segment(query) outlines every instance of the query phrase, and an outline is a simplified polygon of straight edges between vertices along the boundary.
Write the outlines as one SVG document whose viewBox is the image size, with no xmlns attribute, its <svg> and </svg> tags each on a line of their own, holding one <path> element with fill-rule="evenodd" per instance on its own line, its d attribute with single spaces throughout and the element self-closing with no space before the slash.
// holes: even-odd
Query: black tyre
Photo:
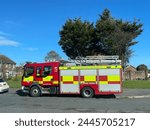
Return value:
<svg viewBox="0 0 150 130">
<path fill-rule="evenodd" d="M 82 97 L 86 98 L 90 98 L 94 96 L 94 92 L 92 88 L 88 87 L 84 87 L 81 92 Z"/>
<path fill-rule="evenodd" d="M 41 96 L 41 91 L 39 87 L 37 86 L 33 86 L 30 90 L 30 96 L 33 97 L 37 97 Z"/>
</svg>

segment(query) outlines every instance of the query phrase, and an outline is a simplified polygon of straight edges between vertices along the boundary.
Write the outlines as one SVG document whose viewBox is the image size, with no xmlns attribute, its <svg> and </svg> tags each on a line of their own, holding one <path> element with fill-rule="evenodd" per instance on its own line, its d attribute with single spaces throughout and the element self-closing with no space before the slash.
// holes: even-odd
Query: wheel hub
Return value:
<svg viewBox="0 0 150 130">
<path fill-rule="evenodd" d="M 85 96 L 88 96 L 86 97 L 90 96 L 91 92 L 89 90 L 85 90 Z"/>
<path fill-rule="evenodd" d="M 34 89 L 33 92 L 33 94 L 38 94 L 38 90 L 36 89 Z"/>
</svg>

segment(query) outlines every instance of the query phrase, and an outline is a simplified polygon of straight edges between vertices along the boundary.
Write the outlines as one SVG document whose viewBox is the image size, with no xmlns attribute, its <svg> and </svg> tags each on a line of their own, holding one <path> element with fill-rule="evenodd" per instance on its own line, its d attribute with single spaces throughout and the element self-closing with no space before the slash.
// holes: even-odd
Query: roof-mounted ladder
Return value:
<svg viewBox="0 0 150 130">
<path fill-rule="evenodd" d="M 79 57 L 74 58 L 76 59 L 71 59 L 71 61 L 75 63 L 77 65 L 82 65 L 85 64 L 83 65 L 88 64 L 109 64 L 107 65 L 116 64 L 121 64 L 121 60 L 117 60 L 119 59 L 119 56 L 115 55 L 111 56 L 104 56 L 98 55 L 100 56 L 93 56 Z"/>
</svg>

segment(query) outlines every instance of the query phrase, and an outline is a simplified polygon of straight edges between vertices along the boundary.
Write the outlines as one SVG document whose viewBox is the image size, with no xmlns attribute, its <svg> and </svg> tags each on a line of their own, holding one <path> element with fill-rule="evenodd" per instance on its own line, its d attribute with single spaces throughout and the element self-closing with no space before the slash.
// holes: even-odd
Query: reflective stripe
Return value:
<svg viewBox="0 0 150 130">
<path fill-rule="evenodd" d="M 62 76 L 62 81 L 72 81 L 73 83 L 73 76 Z"/>
<path fill-rule="evenodd" d="M 77 81 L 62 81 L 61 84 L 76 84 L 76 85 L 80 83 Z"/>
<path fill-rule="evenodd" d="M 106 70 L 104 71 L 108 73 L 108 75 L 100 75 L 97 77 L 96 71 L 92 70 L 81 70 L 81 73 L 79 73 L 83 75 L 79 76 L 75 76 L 69 75 L 61 76 L 61 84 L 79 84 L 79 81 L 81 84 L 88 83 L 93 83 L 97 84 L 99 82 L 100 85 L 115 84 L 119 84 L 121 79 L 120 75 L 115 74 L 119 72 L 118 70 L 120 69 L 116 69 L 116 70 L 114 68 L 114 71 L 110 70 L 109 72 L 109 69 L 104 69 Z M 116 71 L 117 71 L 118 72 L 113 72 Z M 86 72 L 87 74 L 87 75 L 85 74 Z M 106 73 L 101 73 L 104 74 Z"/>
<path fill-rule="evenodd" d="M 108 81 L 100 81 L 99 83 L 100 85 L 105 84 L 105 85 L 108 84 Z"/>
<path fill-rule="evenodd" d="M 54 76 L 46 76 L 48 77 L 44 77 L 43 80 L 44 81 L 51 81 L 53 77 Z"/>
<path fill-rule="evenodd" d="M 109 81 L 108 84 L 121 84 L 121 82 L 119 81 Z"/>
<path fill-rule="evenodd" d="M 29 82 L 33 81 L 33 76 L 29 76 L 31 77 L 24 77 L 23 81 L 25 82 Z"/>
<path fill-rule="evenodd" d="M 78 70 L 85 69 L 114 69 L 119 68 L 117 69 L 122 68 L 121 65 L 108 65 L 106 66 L 81 66 L 67 67 L 59 67 L 60 70 L 77 70 L 80 69 Z"/>
<path fill-rule="evenodd" d="M 108 76 L 108 81 L 120 81 L 120 76 L 118 75 L 112 75 Z"/>
<path fill-rule="evenodd" d="M 76 76 L 62 76 L 61 79 L 61 84 L 79 84 L 79 82 L 74 80 L 75 78 L 76 80 Z"/>
<path fill-rule="evenodd" d="M 121 65 L 116 66 L 118 67 L 114 66 L 111 66 L 112 70 L 113 69 L 119 68 L 117 69 L 122 68 Z"/>
<path fill-rule="evenodd" d="M 95 81 L 96 83 L 96 76 L 84 76 L 84 81 Z"/>
<path fill-rule="evenodd" d="M 78 81 L 74 81 L 73 84 L 79 84 L 79 82 Z"/>
<path fill-rule="evenodd" d="M 86 82 L 82 81 L 79 83 L 83 84 Z"/>
<path fill-rule="evenodd" d="M 107 79 L 108 81 L 107 76 L 103 75 L 105 76 L 99 76 L 99 81 L 107 81 Z"/>
<path fill-rule="evenodd" d="M 39 81 L 39 84 L 43 84 L 43 81 Z"/>
<path fill-rule="evenodd" d="M 62 80 L 60 83 L 61 84 L 63 84 Z"/>
<path fill-rule="evenodd" d="M 53 81 L 53 84 L 58 84 L 58 81 Z"/>
<path fill-rule="evenodd" d="M 120 82 L 120 76 L 118 75 L 109 75 L 107 76 L 99 76 L 99 82 L 100 80 L 99 84 L 116 84 L 114 83 L 119 84 Z"/>
<path fill-rule="evenodd" d="M 120 81 L 120 76 L 118 75 L 110 75 L 108 76 L 100 76 L 99 79 L 99 83 L 102 84 L 109 84 L 109 81 L 111 83 L 112 82 L 116 82 Z M 74 78 L 76 76 L 62 76 L 61 81 L 62 85 L 63 83 L 67 83 L 70 84 L 68 83 L 73 84 L 78 84 L 79 81 Z M 81 81 L 80 83 L 90 82 L 95 82 L 95 84 L 97 80 L 95 75 L 94 77 L 93 75 L 91 76 L 87 75 L 89 76 L 82 76 L 82 78 L 80 78 L 80 82 Z M 56 81 L 56 85 L 58 82 L 59 81 Z"/>
<path fill-rule="evenodd" d="M 58 81 L 53 81 L 53 84 L 58 84 Z M 39 84 L 43 84 L 43 81 L 39 81 Z"/>
</svg>

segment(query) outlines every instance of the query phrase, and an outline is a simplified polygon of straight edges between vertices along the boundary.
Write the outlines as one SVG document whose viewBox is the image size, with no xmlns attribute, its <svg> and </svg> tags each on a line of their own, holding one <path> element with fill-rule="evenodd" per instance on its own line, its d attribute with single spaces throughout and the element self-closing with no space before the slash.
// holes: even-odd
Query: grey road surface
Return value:
<svg viewBox="0 0 150 130">
<path fill-rule="evenodd" d="M 1 93 L 0 96 L 0 113 L 61 113 L 70 113 L 70 112 L 74 113 L 78 112 L 101 113 L 107 113 L 116 112 L 114 113 L 123 112 L 139 112 L 150 113 L 150 98 L 136 98 L 130 99 L 126 96 L 141 95 L 145 94 L 146 95 L 150 94 L 150 89 L 144 90 L 125 90 L 123 94 L 119 95 L 115 98 L 110 97 L 100 96 L 88 99 L 83 98 L 79 96 L 73 96 L 69 95 L 65 96 L 64 95 L 60 96 L 55 95 L 49 96 L 51 95 L 47 95 L 40 97 L 33 98 L 22 94 L 20 90 L 10 89 L 9 93 Z"/>
</svg>

